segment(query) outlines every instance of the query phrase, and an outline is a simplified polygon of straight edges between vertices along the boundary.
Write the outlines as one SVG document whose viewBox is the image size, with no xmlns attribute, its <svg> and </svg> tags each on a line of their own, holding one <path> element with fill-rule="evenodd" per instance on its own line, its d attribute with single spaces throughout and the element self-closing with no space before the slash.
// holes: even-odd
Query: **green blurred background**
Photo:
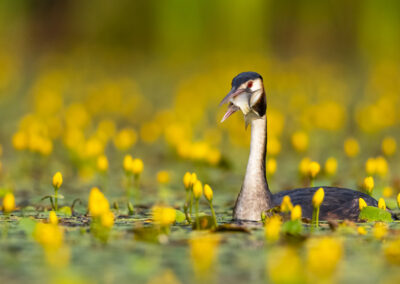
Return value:
<svg viewBox="0 0 400 284">
<path fill-rule="evenodd" d="M 343 169 L 347 174 L 343 144 L 348 137 L 358 138 L 363 154 L 358 162 L 359 170 L 367 158 L 381 153 L 381 140 L 387 136 L 397 136 L 400 117 L 398 113 L 400 85 L 399 55 L 400 45 L 400 2 L 395 0 L 315 1 L 264 0 L 196 1 L 173 0 L 167 1 L 68 1 L 0 1 L 0 120 L 0 141 L 4 146 L 4 159 L 12 159 L 13 149 L 40 153 L 46 156 L 53 154 L 49 169 L 61 168 L 67 158 L 72 161 L 71 176 L 77 166 L 83 176 L 95 170 L 95 158 L 101 154 L 118 158 L 114 167 L 120 167 L 121 156 L 115 156 L 112 141 L 127 127 L 132 143 L 121 150 L 122 154 L 132 152 L 129 146 L 138 145 L 132 151 L 156 168 L 169 167 L 168 159 L 180 158 L 208 163 L 220 167 L 231 162 L 237 165 L 237 173 L 242 172 L 246 161 L 249 131 L 245 132 L 241 116 L 237 114 L 221 126 L 218 122 L 223 114 L 223 108 L 218 109 L 218 103 L 230 88 L 230 81 L 237 73 L 250 70 L 260 72 L 264 77 L 269 103 L 270 157 L 294 157 L 280 173 L 282 177 L 296 174 L 298 162 L 303 155 L 322 162 L 332 155 L 343 161 Z M 291 146 L 292 135 L 299 131 L 310 137 L 310 146 L 295 157 Z M 105 120 L 111 123 L 109 137 L 103 140 L 98 133 Z M 145 154 L 139 146 L 149 144 L 152 152 L 156 149 L 161 156 Z M 36 144 L 47 145 L 45 149 L 37 149 Z M 69 154 L 66 158 L 63 151 L 66 147 Z M 361 171 L 355 178 L 360 178 L 365 174 Z"/>
</svg>

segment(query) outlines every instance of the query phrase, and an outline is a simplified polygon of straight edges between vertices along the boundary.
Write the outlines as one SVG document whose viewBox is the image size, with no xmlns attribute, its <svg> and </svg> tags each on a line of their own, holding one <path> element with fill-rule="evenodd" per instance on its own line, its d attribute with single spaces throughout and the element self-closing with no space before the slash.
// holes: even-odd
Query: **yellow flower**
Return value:
<svg viewBox="0 0 400 284">
<path fill-rule="evenodd" d="M 193 268 L 197 276 L 200 277 L 206 276 L 214 266 L 216 259 L 217 255 L 217 251 L 220 240 L 220 236 L 213 234 L 207 234 L 205 235 L 197 235 L 193 237 L 189 240 L 190 250 L 190 256 Z"/>
<path fill-rule="evenodd" d="M 311 162 L 309 165 L 309 174 L 313 179 L 317 176 L 320 171 L 320 164 L 316 162 Z"/>
<path fill-rule="evenodd" d="M 372 176 L 373 175 L 376 173 L 377 164 L 376 163 L 376 159 L 374 158 L 369 158 L 366 163 L 365 166 L 366 172 L 367 174 Z"/>
<path fill-rule="evenodd" d="M 11 213 L 15 208 L 15 199 L 13 194 L 11 193 L 6 193 L 3 199 L 3 212 L 6 213 Z"/>
<path fill-rule="evenodd" d="M 164 185 L 169 183 L 170 181 L 170 176 L 169 172 L 162 170 L 164 171 L 159 171 L 157 174 L 157 179 L 158 183 L 162 184 Z"/>
<path fill-rule="evenodd" d="M 291 201 L 290 196 L 286 195 L 285 195 L 282 200 L 281 207 L 281 212 L 289 212 L 293 209 L 293 205 Z"/>
<path fill-rule="evenodd" d="M 300 259 L 298 251 L 291 246 L 285 246 L 283 247 L 278 247 L 274 249 L 268 253 L 267 266 L 267 270 L 270 282 L 273 283 L 305 283 L 304 276 L 304 268 L 301 259 Z"/>
<path fill-rule="evenodd" d="M 345 152 L 348 157 L 352 158 L 356 157 L 359 153 L 360 152 L 360 148 L 359 144 L 357 140 L 353 138 L 349 138 L 345 141 L 344 146 L 344 148 Z"/>
<path fill-rule="evenodd" d="M 370 176 L 364 179 L 364 183 L 363 185 L 366 191 L 370 194 L 372 191 L 374 187 L 374 178 Z"/>
<path fill-rule="evenodd" d="M 154 206 L 152 209 L 152 217 L 154 222 L 162 226 L 167 226 L 171 225 L 175 222 L 176 218 L 176 211 L 175 209 L 171 207 L 161 206 Z"/>
<path fill-rule="evenodd" d="M 358 234 L 361 235 L 366 235 L 367 233 L 366 229 L 364 228 L 366 227 L 359 226 L 357 229 Z"/>
<path fill-rule="evenodd" d="M 334 176 L 336 174 L 338 166 L 338 162 L 337 161 L 334 157 L 331 157 L 327 159 L 325 163 L 325 172 L 330 176 Z"/>
<path fill-rule="evenodd" d="M 367 204 L 363 198 L 359 198 L 359 206 L 360 212 L 363 208 L 367 207 Z"/>
<path fill-rule="evenodd" d="M 386 176 L 389 170 L 389 167 L 387 162 L 385 158 L 381 156 L 377 158 L 376 159 L 376 172 L 379 176 L 384 177 Z"/>
<path fill-rule="evenodd" d="M 291 141 L 294 148 L 297 152 L 303 152 L 307 150 L 309 144 L 309 140 L 308 136 L 305 132 L 301 131 L 297 131 L 299 132 L 295 132 L 292 136 Z"/>
<path fill-rule="evenodd" d="M 291 212 L 291 219 L 292 221 L 297 220 L 301 220 L 302 216 L 302 210 L 300 205 L 295 205 L 297 206 L 294 206 Z"/>
<path fill-rule="evenodd" d="M 380 240 L 384 238 L 387 235 L 388 229 L 386 224 L 381 222 L 376 222 L 373 228 L 373 234 L 376 239 Z"/>
<path fill-rule="evenodd" d="M 383 152 L 385 156 L 393 156 L 396 152 L 397 147 L 397 143 L 395 139 L 392 137 L 386 137 L 382 142 L 382 152 Z"/>
<path fill-rule="evenodd" d="M 101 225 L 105 228 L 112 228 L 114 224 L 114 214 L 110 211 L 103 213 L 100 218 Z"/>
<path fill-rule="evenodd" d="M 213 191 L 209 185 L 207 184 L 205 184 L 204 187 L 204 195 L 206 199 L 210 202 L 212 201 L 213 197 Z"/>
<path fill-rule="evenodd" d="M 271 158 L 267 160 L 266 167 L 266 172 L 268 176 L 273 176 L 275 173 L 277 168 L 277 164 L 276 159 L 272 158 Z"/>
<path fill-rule="evenodd" d="M 53 177 L 53 186 L 58 189 L 59 188 L 60 188 L 63 182 L 63 178 L 61 173 L 59 172 L 57 172 Z"/>
<path fill-rule="evenodd" d="M 131 155 L 125 155 L 123 162 L 123 167 L 125 171 L 126 172 L 128 173 L 132 171 L 132 169 L 133 159 Z"/>
<path fill-rule="evenodd" d="M 320 206 L 324 199 L 324 190 L 322 187 L 318 189 L 313 196 L 312 201 L 313 207 L 316 208 L 320 207 Z"/>
<path fill-rule="evenodd" d="M 281 229 L 282 221 L 280 216 L 278 215 L 274 215 L 266 220 L 265 227 L 265 236 L 268 242 L 275 242 L 279 240 Z"/>
<path fill-rule="evenodd" d="M 197 177 L 196 173 L 192 173 L 191 176 L 190 185 L 193 186 L 194 186 L 194 185 L 197 181 Z"/>
<path fill-rule="evenodd" d="M 34 232 L 34 237 L 37 242 L 42 245 L 45 249 L 52 250 L 56 250 L 60 248 L 62 246 L 63 242 L 64 235 L 62 230 L 61 229 L 58 225 L 50 224 L 46 224 L 40 222 L 36 224 Z"/>
<path fill-rule="evenodd" d="M 343 246 L 342 242 L 337 239 L 330 237 L 323 237 L 318 239 L 313 238 L 308 241 L 307 248 L 307 263 L 306 267 L 308 272 L 310 273 L 310 277 L 314 277 L 324 279 L 328 279 L 332 277 L 342 257 L 343 253 Z"/>
<path fill-rule="evenodd" d="M 118 132 L 114 140 L 114 143 L 118 150 L 124 151 L 132 147 L 136 142 L 137 138 L 137 134 L 135 130 L 128 128 L 127 128 Z"/>
<path fill-rule="evenodd" d="M 144 165 L 143 167 L 143 161 L 140 159 L 137 158 L 132 161 L 132 170 L 133 174 L 138 175 L 142 173 Z"/>
<path fill-rule="evenodd" d="M 311 161 L 310 158 L 306 157 L 302 159 L 299 165 L 299 169 L 300 173 L 304 176 L 307 176 L 309 174 Z"/>
<path fill-rule="evenodd" d="M 58 223 L 58 218 L 55 212 L 56 211 L 50 211 L 48 220 L 50 224 L 57 225 Z"/>
<path fill-rule="evenodd" d="M 201 182 L 200 181 L 196 181 L 193 187 L 193 193 L 195 198 L 198 199 L 202 196 L 203 192 L 203 187 Z"/>
<path fill-rule="evenodd" d="M 110 210 L 109 203 L 108 201 L 102 192 L 96 187 L 94 187 L 93 189 L 92 187 L 89 197 L 89 201 L 88 208 L 91 215 L 91 216 L 96 217 L 100 216 L 106 213 Z"/>
<path fill-rule="evenodd" d="M 379 198 L 378 203 L 378 208 L 383 209 L 381 210 L 386 210 L 386 204 L 384 199 L 383 198 Z"/>
<path fill-rule="evenodd" d="M 397 265 L 400 265 L 400 239 L 398 239 L 386 243 L 383 249 L 386 259 L 389 263 Z"/>
<path fill-rule="evenodd" d="M 97 158 L 97 167 L 100 172 L 106 172 L 108 169 L 109 165 L 107 157 L 104 155 L 102 155 Z"/>
<path fill-rule="evenodd" d="M 185 189 L 189 189 L 189 188 L 191 185 L 191 181 L 192 175 L 188 172 L 186 172 L 183 178 L 183 183 L 185 187 Z"/>
<path fill-rule="evenodd" d="M 383 197 L 388 198 L 392 196 L 393 194 L 393 188 L 389 186 L 388 186 L 384 188 L 383 191 Z"/>
</svg>

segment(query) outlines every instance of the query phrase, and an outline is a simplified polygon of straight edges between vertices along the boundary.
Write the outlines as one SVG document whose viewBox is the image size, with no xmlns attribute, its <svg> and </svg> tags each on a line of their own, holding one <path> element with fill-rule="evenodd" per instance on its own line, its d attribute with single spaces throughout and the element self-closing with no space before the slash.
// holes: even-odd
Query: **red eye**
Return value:
<svg viewBox="0 0 400 284">
<path fill-rule="evenodd" d="M 247 87 L 247 88 L 251 88 L 253 86 L 253 82 L 252 81 L 248 82 Z"/>
</svg>

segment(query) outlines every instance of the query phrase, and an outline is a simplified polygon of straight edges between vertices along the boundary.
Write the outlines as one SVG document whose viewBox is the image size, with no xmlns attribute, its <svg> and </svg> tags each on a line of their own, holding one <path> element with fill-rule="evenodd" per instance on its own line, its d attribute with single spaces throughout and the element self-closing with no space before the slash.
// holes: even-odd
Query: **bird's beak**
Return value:
<svg viewBox="0 0 400 284">
<path fill-rule="evenodd" d="M 223 122 L 234 113 L 238 110 L 240 109 L 236 106 L 232 104 L 230 104 L 227 111 L 224 115 L 221 121 L 221 123 Z"/>
<path fill-rule="evenodd" d="M 231 90 L 220 103 L 219 105 L 222 106 L 222 105 L 231 101 L 231 99 L 241 94 L 247 90 L 243 89 L 235 89 L 234 86 Z M 223 122 L 234 113 L 238 110 L 241 109 L 233 104 L 230 104 L 227 111 L 223 117 L 221 121 L 221 123 Z"/>
<path fill-rule="evenodd" d="M 219 106 L 221 106 L 226 103 L 230 101 L 233 98 L 246 91 L 246 89 L 235 89 L 234 86 L 231 90 L 224 98 L 220 103 Z"/>
</svg>

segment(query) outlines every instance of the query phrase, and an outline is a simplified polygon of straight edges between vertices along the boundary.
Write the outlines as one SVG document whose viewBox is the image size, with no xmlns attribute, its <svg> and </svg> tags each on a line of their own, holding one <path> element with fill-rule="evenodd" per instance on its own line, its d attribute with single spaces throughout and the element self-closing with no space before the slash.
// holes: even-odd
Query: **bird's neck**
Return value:
<svg viewBox="0 0 400 284">
<path fill-rule="evenodd" d="M 252 194 L 256 195 L 261 191 L 267 191 L 269 198 L 271 194 L 270 193 L 266 177 L 266 171 L 265 166 L 266 162 L 267 140 L 267 123 L 266 114 L 263 117 L 251 120 L 251 137 L 250 152 L 245 176 L 243 186 L 243 193 Z"/>
</svg>

